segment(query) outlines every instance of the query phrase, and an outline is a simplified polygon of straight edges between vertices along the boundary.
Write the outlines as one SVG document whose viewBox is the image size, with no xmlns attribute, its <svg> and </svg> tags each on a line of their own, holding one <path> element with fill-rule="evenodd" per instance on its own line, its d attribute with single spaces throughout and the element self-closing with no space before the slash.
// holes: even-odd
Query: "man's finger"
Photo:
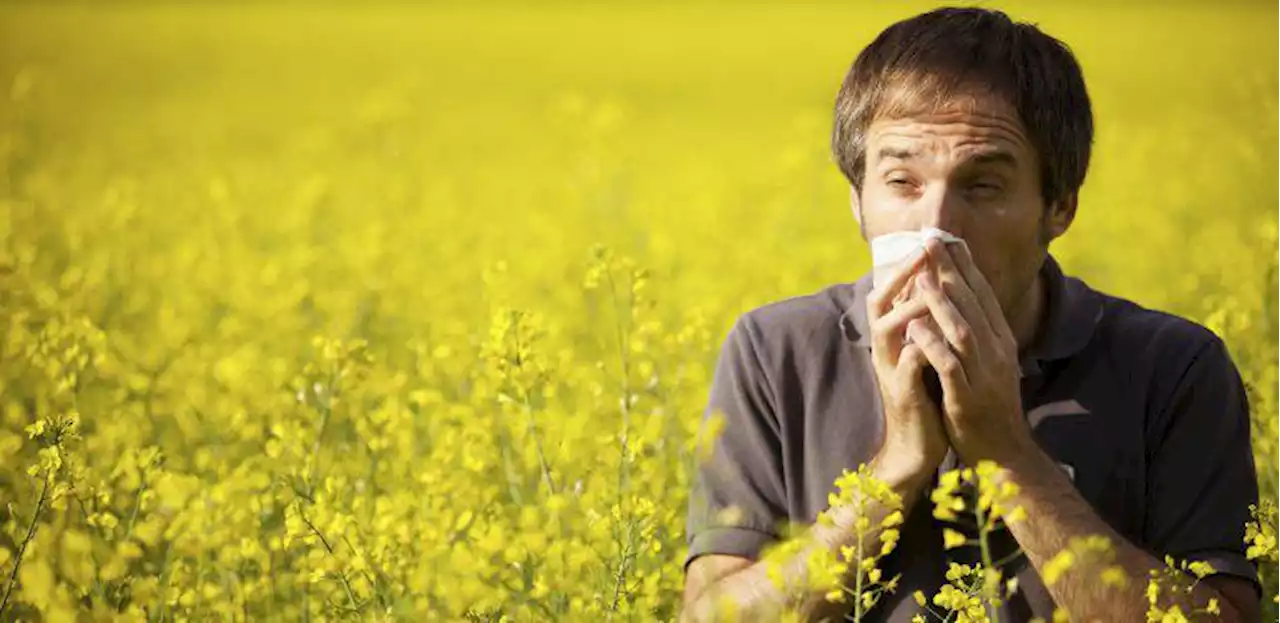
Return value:
<svg viewBox="0 0 1280 623">
<path fill-rule="evenodd" d="M 903 348 L 896 368 L 898 373 L 910 375 L 908 378 L 917 378 L 923 369 L 928 365 L 928 361 L 923 352 L 917 344 L 906 344 Z"/>
<path fill-rule="evenodd" d="M 884 284 L 880 287 L 872 290 L 867 297 L 868 317 L 873 320 L 882 316 L 892 308 L 896 296 L 903 290 L 909 279 L 925 263 L 926 253 L 916 253 Z"/>
<path fill-rule="evenodd" d="M 912 319 L 927 317 L 929 313 L 928 303 L 919 297 L 904 302 L 870 324 L 874 347 L 873 354 L 890 367 L 896 367 L 903 347 L 906 326 Z"/>
<path fill-rule="evenodd" d="M 1012 339 L 1012 332 L 1008 325 L 998 299 L 989 282 L 977 267 L 967 246 L 962 244 L 951 253 L 956 266 L 970 286 L 970 290 L 974 293 L 994 333 L 1003 339 Z"/>
<path fill-rule="evenodd" d="M 931 271 L 925 270 L 918 278 L 920 297 L 926 301 L 931 315 L 946 340 L 966 365 L 981 365 L 982 358 L 981 347 L 968 320 L 944 292 Z"/>
<path fill-rule="evenodd" d="M 913 320 L 908 327 L 908 333 L 914 344 L 919 346 L 929 363 L 937 372 L 945 394 L 951 395 L 953 401 L 958 396 L 967 395 L 969 387 L 967 375 L 962 363 L 944 338 L 928 319 Z"/>
<path fill-rule="evenodd" d="M 936 276 L 938 285 L 964 318 L 968 320 L 973 330 L 982 333 L 991 332 L 991 325 L 987 312 L 980 302 L 978 297 L 968 282 L 968 276 L 962 273 L 953 260 L 952 252 L 966 245 L 960 244 L 944 245 L 940 240 L 932 239 L 926 242 L 926 250 L 930 257 L 930 262 L 937 270 Z"/>
</svg>

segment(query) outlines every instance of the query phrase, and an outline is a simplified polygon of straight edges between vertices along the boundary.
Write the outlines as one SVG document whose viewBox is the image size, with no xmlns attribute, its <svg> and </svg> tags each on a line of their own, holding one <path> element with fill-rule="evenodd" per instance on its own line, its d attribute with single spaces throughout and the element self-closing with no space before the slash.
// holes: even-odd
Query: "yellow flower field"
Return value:
<svg viewBox="0 0 1280 623">
<path fill-rule="evenodd" d="M 345 7 L 292 4 L 30 4 L 0 6 L 0 506 L 0 620 L 673 620 L 679 607 L 686 505 L 704 399 L 721 339 L 739 314 L 757 305 L 860 277 L 870 260 L 848 207 L 848 188 L 827 155 L 831 104 L 848 64 L 879 29 L 927 4 L 474 5 Z M 1052 248 L 1066 270 L 1103 290 L 1201 321 L 1225 338 L 1251 390 L 1256 458 L 1265 498 L 1275 500 L 1277 484 L 1277 8 L 1204 2 L 1124 9 L 1100 2 L 1011 9 L 1073 45 L 1090 84 L 1099 133 L 1074 230 Z M 1274 510 L 1255 547 L 1274 562 Z M 1266 564 L 1266 603 L 1274 614 L 1275 563 Z"/>
</svg>

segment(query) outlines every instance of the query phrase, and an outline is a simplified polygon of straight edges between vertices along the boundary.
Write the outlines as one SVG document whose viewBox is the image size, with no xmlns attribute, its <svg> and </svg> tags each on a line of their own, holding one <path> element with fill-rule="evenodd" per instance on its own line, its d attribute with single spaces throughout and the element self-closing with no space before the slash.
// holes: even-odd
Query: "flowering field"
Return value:
<svg viewBox="0 0 1280 623">
<path fill-rule="evenodd" d="M 365 8 L 127 4 L 122 6 L 0 6 L 0 620 L 293 620 L 323 618 L 426 620 L 668 620 L 679 606 L 684 519 L 702 406 L 720 341 L 738 314 L 759 304 L 860 277 L 870 260 L 848 208 L 847 189 L 826 152 L 831 103 L 848 63 L 881 27 L 924 6 L 723 6 Z M 1258 466 L 1265 498 L 1277 492 L 1277 9 L 1237 5 L 1200 9 L 1189 3 L 1155 12 L 1086 5 L 1021 13 L 1074 46 L 1089 80 L 1100 131 L 1075 228 L 1052 249 L 1067 270 L 1103 290 L 1204 322 L 1225 338 L 1251 389 Z M 1266 602 L 1276 593 L 1270 566 Z"/>
</svg>

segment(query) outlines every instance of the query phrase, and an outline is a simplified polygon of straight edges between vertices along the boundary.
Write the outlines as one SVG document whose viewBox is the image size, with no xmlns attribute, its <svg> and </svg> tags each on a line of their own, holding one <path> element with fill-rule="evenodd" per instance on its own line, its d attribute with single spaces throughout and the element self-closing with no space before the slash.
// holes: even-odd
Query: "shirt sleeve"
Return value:
<svg viewBox="0 0 1280 623">
<path fill-rule="evenodd" d="M 1250 438 L 1249 404 L 1244 384 L 1222 341 L 1215 336 L 1193 359 L 1168 402 L 1159 422 L 1157 441 L 1148 466 L 1146 540 L 1156 554 L 1182 560 L 1209 562 L 1216 572 L 1248 579 L 1261 591 L 1256 565 L 1245 557 L 1244 524 L 1250 519 L 1248 507 L 1258 502 L 1258 485 Z"/>
<path fill-rule="evenodd" d="M 700 453 L 694 475 L 687 522 L 688 553 L 684 563 L 685 569 L 697 557 L 704 554 L 725 554 L 757 559 L 765 546 L 780 537 L 779 522 L 786 518 L 785 492 L 781 469 L 781 438 L 774 397 L 764 375 L 757 348 L 758 330 L 748 314 L 739 318 L 724 340 L 714 374 L 700 429 L 700 441 L 710 453 Z"/>
</svg>

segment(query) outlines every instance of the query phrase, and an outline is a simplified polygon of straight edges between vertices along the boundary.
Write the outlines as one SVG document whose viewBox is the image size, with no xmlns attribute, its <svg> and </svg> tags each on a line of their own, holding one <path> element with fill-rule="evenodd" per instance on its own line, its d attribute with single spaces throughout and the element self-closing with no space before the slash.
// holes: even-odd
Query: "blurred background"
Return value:
<svg viewBox="0 0 1280 623">
<path fill-rule="evenodd" d="M 152 619 L 357 617 L 669 619 L 678 603 L 688 478 L 712 364 L 732 320 L 751 307 L 860 277 L 870 266 L 828 145 L 834 95 L 854 56 L 886 25 L 935 5 L 920 3 L 104 3 L 0 4 L 0 313 L 4 318 L 0 493 L 0 568 L 8 616 L 66 621 L 73 612 Z M 1067 42 L 1080 59 L 1095 107 L 1097 143 L 1073 230 L 1051 249 L 1067 271 L 1103 291 L 1204 322 L 1227 340 L 1252 393 L 1259 468 L 1268 498 L 1276 491 L 1277 7 L 1263 3 L 991 3 Z"/>
</svg>

